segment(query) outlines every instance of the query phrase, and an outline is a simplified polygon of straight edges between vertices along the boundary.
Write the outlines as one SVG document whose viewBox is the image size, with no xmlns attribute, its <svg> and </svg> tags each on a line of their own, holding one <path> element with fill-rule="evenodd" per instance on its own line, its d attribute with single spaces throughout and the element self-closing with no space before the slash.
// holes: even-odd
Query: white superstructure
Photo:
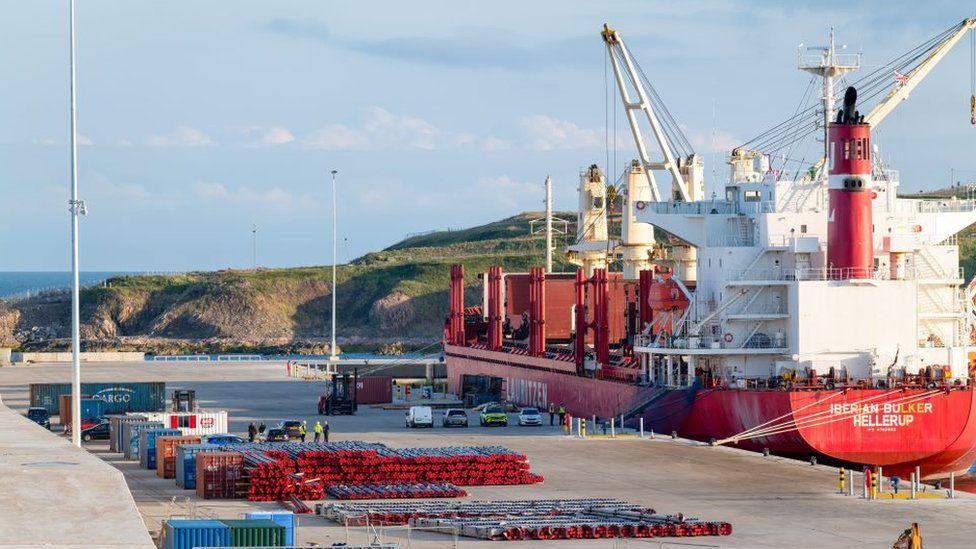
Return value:
<svg viewBox="0 0 976 549">
<path fill-rule="evenodd" d="M 648 381 L 679 387 L 696 378 L 696 369 L 708 372 L 715 378 L 744 386 L 747 380 L 782 378 L 865 380 L 880 386 L 890 379 L 922 373 L 940 378 L 968 378 L 972 298 L 964 288 L 956 234 L 976 221 L 976 201 L 968 199 L 921 200 L 898 197 L 899 173 L 877 162 L 871 166 L 873 265 L 868 274 L 844 275 L 827 263 L 829 165 L 820 160 L 812 168 L 792 174 L 771 168 L 770 157 L 758 151 L 736 149 L 730 156 L 731 174 L 723 196 L 704 199 L 677 175 L 671 199 L 634 200 L 626 204 L 624 223 L 647 224 L 668 233 L 673 244 L 670 259 L 690 303 L 671 333 L 638 336 L 633 350 L 641 356 Z M 817 60 L 800 54 L 800 68 L 823 77 L 823 108 L 819 115 L 827 127 L 836 113 L 832 79 L 857 68 L 859 57 L 835 53 L 832 32 L 829 46 L 817 50 Z M 875 126 L 902 100 L 975 22 L 967 19 L 943 40 L 867 117 Z M 620 47 L 632 81 L 636 81 L 629 56 L 618 35 L 603 33 L 609 47 Z M 631 116 L 642 164 L 648 167 L 647 154 Z M 682 272 L 680 260 L 690 252 L 695 255 L 690 272 Z M 668 166 L 674 161 L 665 140 L 659 139 Z M 648 106 L 638 83 L 638 102 L 632 110 Z M 612 64 L 625 102 L 620 65 Z M 653 115 L 650 126 L 659 134 Z"/>
</svg>

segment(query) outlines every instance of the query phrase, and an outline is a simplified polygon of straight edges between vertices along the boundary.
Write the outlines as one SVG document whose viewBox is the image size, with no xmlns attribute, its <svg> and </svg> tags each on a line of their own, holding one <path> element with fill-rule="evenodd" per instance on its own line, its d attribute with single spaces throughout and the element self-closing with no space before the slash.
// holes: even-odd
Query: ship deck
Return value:
<svg viewBox="0 0 976 549">
<path fill-rule="evenodd" d="M 919 521 L 926 542 L 936 548 L 972 547 L 976 498 L 963 493 L 955 502 L 943 499 L 866 501 L 837 494 L 836 469 L 722 447 L 710 447 L 684 441 L 621 439 L 614 440 L 578 439 L 562 436 L 558 427 L 524 427 L 414 430 L 403 429 L 403 412 L 363 407 L 358 416 L 329 418 L 334 439 L 362 439 L 412 447 L 457 444 L 500 444 L 528 454 L 533 470 L 546 476 L 543 485 L 504 487 L 470 487 L 470 499 L 517 499 L 571 497 L 614 497 L 645 504 L 663 512 L 682 512 L 689 516 L 732 522 L 734 530 L 730 537 L 672 541 L 713 547 L 760 548 L 815 546 L 819 548 L 890 547 L 900 531 Z M 250 421 L 290 419 L 318 420 L 314 404 L 323 384 L 286 379 L 283 364 L 181 364 L 121 363 L 83 365 L 84 380 L 167 381 L 167 388 L 194 388 L 204 407 L 229 410 L 232 431 L 242 432 Z M 278 508 L 276 504 L 203 500 L 131 462 L 120 461 L 100 443 L 90 446 L 95 454 L 122 471 L 148 528 L 156 530 L 173 497 L 188 497 L 198 513 L 233 518 L 248 510 Z M 33 382 L 68 380 L 69 366 L 61 364 L 0 369 L 0 392 L 8 406 L 22 412 L 27 406 L 27 384 Z M 326 545 L 347 540 L 345 529 L 313 516 L 300 518 L 299 541 Z M 417 548 L 445 548 L 455 546 L 447 535 L 413 532 L 409 546 Z M 518 547 L 611 547 L 610 540 L 567 542 L 556 541 L 522 541 Z M 461 548 L 492 546 L 491 542 L 460 539 Z M 367 539 L 363 529 L 352 529 L 349 541 L 360 543 Z M 657 547 L 656 542 L 629 540 L 625 547 Z M 398 529 L 386 533 L 406 546 L 406 535 Z M 57 508 L 73 504 L 62 500 Z"/>
</svg>

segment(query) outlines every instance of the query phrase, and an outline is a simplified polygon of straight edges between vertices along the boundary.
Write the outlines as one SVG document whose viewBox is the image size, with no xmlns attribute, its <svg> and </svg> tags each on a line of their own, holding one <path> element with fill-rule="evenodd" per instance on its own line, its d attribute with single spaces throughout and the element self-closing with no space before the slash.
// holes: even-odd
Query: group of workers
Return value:
<svg viewBox="0 0 976 549">
<path fill-rule="evenodd" d="M 330 427 L 328 421 L 316 421 L 313 428 L 314 442 L 329 442 L 329 431 Z M 266 430 L 266 425 L 262 422 L 256 427 L 252 421 L 248 428 L 248 440 L 252 442 L 263 439 L 264 433 Z M 307 421 L 303 420 L 298 429 L 298 436 L 301 442 L 305 442 L 307 434 Z"/>
<path fill-rule="evenodd" d="M 554 426 L 555 417 L 558 413 L 559 420 L 559 424 L 562 425 L 565 423 L 566 415 L 566 409 L 564 405 L 559 405 L 558 409 L 554 403 L 550 403 L 548 408 L 548 412 L 550 417 L 550 426 Z"/>
</svg>

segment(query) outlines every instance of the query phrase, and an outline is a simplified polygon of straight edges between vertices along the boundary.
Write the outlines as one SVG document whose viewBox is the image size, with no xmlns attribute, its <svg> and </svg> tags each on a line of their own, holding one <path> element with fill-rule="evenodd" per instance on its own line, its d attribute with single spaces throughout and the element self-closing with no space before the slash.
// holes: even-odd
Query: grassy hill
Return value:
<svg viewBox="0 0 976 549">
<path fill-rule="evenodd" d="M 173 350 L 274 349 L 320 351 L 329 332 L 331 313 L 331 267 L 303 267 L 297 268 L 194 272 L 176 275 L 117 276 L 82 292 L 82 334 L 88 347 L 134 347 Z M 337 323 L 341 342 L 374 348 L 378 344 L 402 341 L 419 343 L 435 341 L 440 337 L 448 302 L 449 265 L 459 262 L 466 264 L 469 285 L 477 285 L 477 274 L 496 264 L 509 271 L 523 271 L 543 263 L 544 236 L 530 234 L 530 220 L 539 218 L 542 214 L 530 212 L 465 230 L 438 231 L 410 237 L 382 251 L 370 253 L 338 268 Z M 0 304 L 0 342 L 32 348 L 61 347 L 68 336 L 70 300 L 63 292 Z M 573 214 L 561 214 L 564 219 L 575 219 Z M 472 304 L 478 296 L 470 291 Z M 556 253 L 557 266 L 563 257 Z"/>
</svg>

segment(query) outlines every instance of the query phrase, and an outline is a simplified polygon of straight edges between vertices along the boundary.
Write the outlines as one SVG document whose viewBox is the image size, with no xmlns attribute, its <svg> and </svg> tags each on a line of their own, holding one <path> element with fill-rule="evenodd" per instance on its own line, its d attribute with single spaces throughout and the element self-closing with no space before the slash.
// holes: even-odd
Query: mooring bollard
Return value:
<svg viewBox="0 0 976 549">
<path fill-rule="evenodd" d="M 639 418 L 639 435 L 642 440 L 644 437 L 644 424 L 643 417 Z"/>
<path fill-rule="evenodd" d="M 845 480 L 846 470 L 843 468 L 839 468 L 839 478 L 838 476 L 839 483 L 839 493 L 843 495 L 845 492 Z"/>
<path fill-rule="evenodd" d="M 954 472 L 950 472 L 949 481 L 949 497 L 950 499 L 954 499 L 955 495 L 954 494 L 954 488 L 955 474 Z"/>
<path fill-rule="evenodd" d="M 610 424 L 611 438 L 615 438 L 615 430 L 616 418 L 611 418 L 610 420 Z"/>
<path fill-rule="evenodd" d="M 917 480 L 914 472 L 910 474 L 911 487 L 910 492 L 910 499 L 916 499 L 916 484 Z"/>
</svg>

